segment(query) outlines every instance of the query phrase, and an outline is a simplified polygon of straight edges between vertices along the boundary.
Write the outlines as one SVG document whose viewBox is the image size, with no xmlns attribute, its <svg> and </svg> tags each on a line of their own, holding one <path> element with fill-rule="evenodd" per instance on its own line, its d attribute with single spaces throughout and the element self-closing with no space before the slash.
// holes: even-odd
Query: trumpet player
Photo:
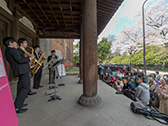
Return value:
<svg viewBox="0 0 168 126">
<path fill-rule="evenodd" d="M 27 54 L 26 55 L 24 51 L 25 49 L 28 45 L 28 44 L 27 40 L 23 38 L 19 38 L 18 43 L 20 47 L 18 49 L 19 52 L 22 57 L 24 57 L 28 58 L 29 56 Z M 28 94 L 28 95 L 32 95 L 36 94 L 36 92 L 32 92 L 30 88 Z M 31 67 L 27 68 L 27 69 L 31 69 L 29 68 Z"/>
<path fill-rule="evenodd" d="M 30 88 L 30 75 L 29 75 L 31 68 L 30 70 L 29 64 L 30 60 L 35 58 L 36 57 L 32 56 L 29 58 L 25 58 L 25 57 L 20 55 L 19 51 L 17 49 L 18 47 L 15 39 L 11 37 L 7 37 L 3 39 L 3 44 L 6 46 L 5 55 L 6 60 L 8 61 L 12 68 L 14 77 L 18 77 L 19 78 L 17 86 L 17 95 L 14 104 L 15 104 L 15 108 L 17 113 L 22 113 L 27 111 L 29 109 L 24 108 L 22 108 L 26 106 L 26 104 L 23 104 L 28 93 Z"/>
<path fill-rule="evenodd" d="M 42 65 L 38 70 L 36 74 L 34 76 L 34 84 L 33 88 L 36 89 L 37 89 L 39 88 L 44 86 L 40 85 L 42 74 L 43 63 Z M 35 49 L 34 54 L 37 60 L 39 60 L 42 55 L 40 51 L 40 47 L 37 45 L 35 46 L 34 47 L 34 51 Z"/>
</svg>

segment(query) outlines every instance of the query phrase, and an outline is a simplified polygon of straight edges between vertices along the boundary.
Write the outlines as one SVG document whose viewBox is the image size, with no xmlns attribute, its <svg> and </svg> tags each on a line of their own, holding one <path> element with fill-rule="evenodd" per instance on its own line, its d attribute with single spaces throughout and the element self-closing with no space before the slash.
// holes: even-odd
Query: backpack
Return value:
<svg viewBox="0 0 168 126">
<path fill-rule="evenodd" d="M 143 102 L 137 101 L 135 102 L 131 102 L 130 106 L 132 111 L 135 113 L 142 114 L 147 118 L 150 119 L 155 120 L 163 124 L 168 124 L 168 115 L 161 113 L 153 107 L 152 106 L 148 106 L 148 105 L 141 103 Z M 160 119 L 162 120 L 164 121 L 160 121 Z"/>
</svg>

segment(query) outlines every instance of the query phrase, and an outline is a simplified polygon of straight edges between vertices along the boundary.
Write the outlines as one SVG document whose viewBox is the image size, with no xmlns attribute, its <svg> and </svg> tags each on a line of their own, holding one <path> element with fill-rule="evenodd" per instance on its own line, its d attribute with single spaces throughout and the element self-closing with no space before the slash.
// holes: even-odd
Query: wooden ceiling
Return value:
<svg viewBox="0 0 168 126">
<path fill-rule="evenodd" d="M 16 5 L 20 8 L 21 8 L 21 12 L 24 12 L 25 16 L 30 20 L 31 20 L 35 28 L 38 33 L 40 38 L 68 38 L 79 39 L 80 37 L 80 27 L 82 14 L 82 10 L 83 6 L 82 5 L 81 0 L 14 0 Z M 124 0 L 97 0 L 97 18 L 98 30 L 98 34 L 102 33 L 101 32 L 112 17 L 115 13 L 123 1 Z"/>
</svg>

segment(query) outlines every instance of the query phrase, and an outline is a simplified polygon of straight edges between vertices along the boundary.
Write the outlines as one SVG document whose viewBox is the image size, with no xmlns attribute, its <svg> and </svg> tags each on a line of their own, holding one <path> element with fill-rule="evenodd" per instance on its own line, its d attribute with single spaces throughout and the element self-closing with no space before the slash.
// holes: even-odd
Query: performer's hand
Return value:
<svg viewBox="0 0 168 126">
<path fill-rule="evenodd" d="M 35 59 L 35 56 L 33 55 L 29 58 L 34 59 Z"/>
<path fill-rule="evenodd" d="M 29 65 L 32 65 L 32 62 L 29 62 Z"/>
<path fill-rule="evenodd" d="M 27 58 L 30 57 L 26 54 L 24 54 L 26 59 Z"/>
</svg>

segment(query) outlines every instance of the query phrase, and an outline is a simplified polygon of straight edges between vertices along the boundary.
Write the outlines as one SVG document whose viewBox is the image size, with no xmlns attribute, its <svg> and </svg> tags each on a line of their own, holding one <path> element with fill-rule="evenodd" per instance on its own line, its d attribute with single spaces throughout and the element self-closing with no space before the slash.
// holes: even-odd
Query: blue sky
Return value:
<svg viewBox="0 0 168 126">
<path fill-rule="evenodd" d="M 110 34 L 118 35 L 123 28 L 126 27 L 130 26 L 136 23 L 135 22 L 134 16 L 138 14 L 139 11 L 140 13 L 142 6 L 142 5 L 145 0 L 125 0 L 122 4 L 118 10 L 114 15 L 105 28 L 99 36 L 99 42 L 102 38 L 103 37 L 108 37 L 109 33 Z M 147 4 L 146 2 L 146 6 L 147 6 L 156 1 L 158 0 L 148 0 Z"/>
</svg>

